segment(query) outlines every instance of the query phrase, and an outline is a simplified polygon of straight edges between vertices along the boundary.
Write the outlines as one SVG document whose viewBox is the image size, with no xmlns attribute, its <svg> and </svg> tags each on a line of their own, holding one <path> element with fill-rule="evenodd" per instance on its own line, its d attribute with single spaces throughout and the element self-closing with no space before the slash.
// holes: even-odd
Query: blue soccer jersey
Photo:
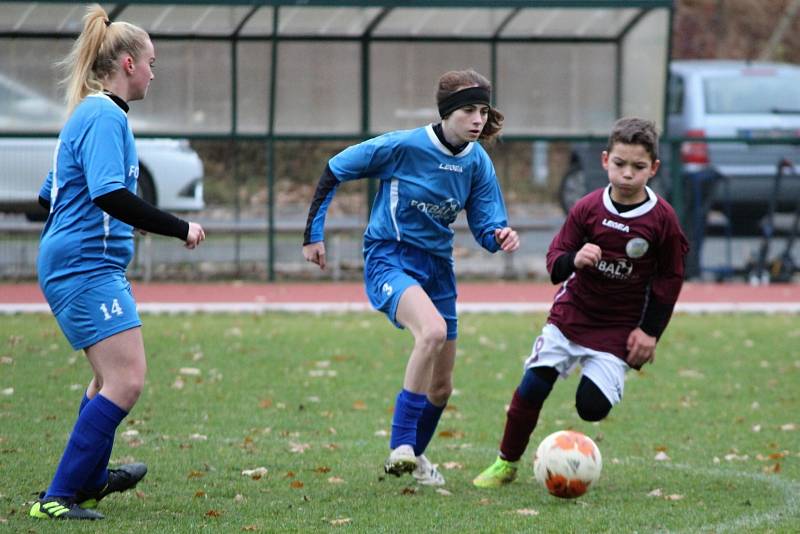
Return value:
<svg viewBox="0 0 800 534">
<path fill-rule="evenodd" d="M 40 285 L 54 313 L 58 313 L 77 293 L 113 276 L 123 276 L 133 254 L 132 226 L 110 216 L 92 202 L 95 198 L 122 188 L 135 193 L 139 167 L 133 134 L 124 111 L 105 94 L 92 94 L 85 98 L 72 114 L 61 131 L 53 157 L 53 164 L 39 195 L 50 200 L 50 213 L 42 234 L 38 262 L 38 273 Z"/>
<path fill-rule="evenodd" d="M 500 248 L 494 237 L 494 229 L 507 227 L 507 216 L 502 196 L 492 162 L 480 143 L 471 143 L 455 156 L 438 140 L 432 125 L 415 129 L 391 132 L 349 147 L 329 160 L 329 168 L 339 182 L 368 177 L 379 178 L 380 184 L 365 235 L 365 249 L 369 249 L 372 243 L 389 240 L 407 243 L 441 257 L 451 258 L 454 232 L 451 226 L 460 211 L 466 210 L 468 224 L 476 240 L 487 250 L 494 252 Z M 321 204 L 311 223 L 310 242 L 322 241 L 325 213 L 335 193 L 334 187 Z"/>
</svg>

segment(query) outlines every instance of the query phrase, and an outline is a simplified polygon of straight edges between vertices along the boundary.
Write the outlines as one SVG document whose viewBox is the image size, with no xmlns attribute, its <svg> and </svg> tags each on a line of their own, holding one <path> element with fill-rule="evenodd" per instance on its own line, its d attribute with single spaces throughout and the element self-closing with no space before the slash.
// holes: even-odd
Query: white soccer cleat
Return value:
<svg viewBox="0 0 800 534">
<path fill-rule="evenodd" d="M 412 473 L 412 475 L 417 482 L 422 485 L 433 486 L 441 486 L 445 484 L 445 480 L 442 474 L 438 470 L 436 466 L 429 461 L 425 455 L 416 456 L 417 462 L 417 467 Z"/>
<path fill-rule="evenodd" d="M 413 448 L 409 445 L 401 445 L 392 450 L 384 465 L 384 469 L 387 474 L 392 474 L 399 477 L 404 474 L 411 473 L 418 467 L 418 460 L 414 453 Z"/>
</svg>

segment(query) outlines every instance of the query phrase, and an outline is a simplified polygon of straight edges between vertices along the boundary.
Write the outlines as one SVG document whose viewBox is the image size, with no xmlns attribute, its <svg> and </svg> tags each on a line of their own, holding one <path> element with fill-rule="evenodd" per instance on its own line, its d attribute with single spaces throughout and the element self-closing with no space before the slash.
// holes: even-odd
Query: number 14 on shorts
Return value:
<svg viewBox="0 0 800 534">
<path fill-rule="evenodd" d="M 114 315 L 115 316 L 121 316 L 125 313 L 122 308 L 119 304 L 118 299 L 114 298 L 111 303 L 110 312 L 108 307 L 107 307 L 106 303 L 101 303 L 99 307 L 103 314 L 105 321 L 112 319 Z"/>
</svg>

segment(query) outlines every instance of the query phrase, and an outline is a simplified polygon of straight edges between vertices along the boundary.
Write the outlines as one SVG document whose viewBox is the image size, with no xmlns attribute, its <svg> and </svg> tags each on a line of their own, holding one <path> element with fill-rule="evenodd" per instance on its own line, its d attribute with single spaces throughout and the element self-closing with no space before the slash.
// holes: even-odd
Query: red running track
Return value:
<svg viewBox="0 0 800 534">
<path fill-rule="evenodd" d="M 133 283 L 137 303 L 335 303 L 342 302 L 367 303 L 362 284 L 353 282 L 293 283 L 232 283 L 169 284 L 165 283 Z M 753 286 L 741 283 L 720 284 L 685 283 L 678 303 L 800 303 L 800 284 Z M 507 282 L 459 282 L 459 303 L 550 303 L 557 286 L 541 283 Z M 34 283 L 0 285 L 0 304 L 36 304 L 45 302 L 38 285 Z"/>
</svg>

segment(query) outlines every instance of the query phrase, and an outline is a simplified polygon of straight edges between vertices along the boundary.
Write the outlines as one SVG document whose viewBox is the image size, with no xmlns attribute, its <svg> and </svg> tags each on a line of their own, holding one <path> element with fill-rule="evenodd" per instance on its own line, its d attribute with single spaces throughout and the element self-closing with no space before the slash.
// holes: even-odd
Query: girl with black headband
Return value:
<svg viewBox="0 0 800 534">
<path fill-rule="evenodd" d="M 441 122 L 410 130 L 391 132 L 350 147 L 330 159 L 320 179 L 309 212 L 303 243 L 304 258 L 324 269 L 326 262 L 323 230 L 326 212 L 340 182 L 369 177 L 381 180 L 364 238 L 364 275 L 367 294 L 371 304 L 399 328 L 409 328 L 415 339 L 393 415 L 389 457 L 385 463 L 385 472 L 399 476 L 410 472 L 421 485 L 444 485 L 444 478 L 424 454 L 452 391 L 452 374 L 456 351 L 457 325 L 452 225 L 460 211 L 466 210 L 469 227 L 478 243 L 489 252 L 513 252 L 519 248 L 518 233 L 508 226 L 505 206 L 491 159 L 477 140 L 495 138 L 502 127 L 503 115 L 490 106 L 491 85 L 485 77 L 472 70 L 449 71 L 440 77 L 436 94 Z"/>
</svg>

